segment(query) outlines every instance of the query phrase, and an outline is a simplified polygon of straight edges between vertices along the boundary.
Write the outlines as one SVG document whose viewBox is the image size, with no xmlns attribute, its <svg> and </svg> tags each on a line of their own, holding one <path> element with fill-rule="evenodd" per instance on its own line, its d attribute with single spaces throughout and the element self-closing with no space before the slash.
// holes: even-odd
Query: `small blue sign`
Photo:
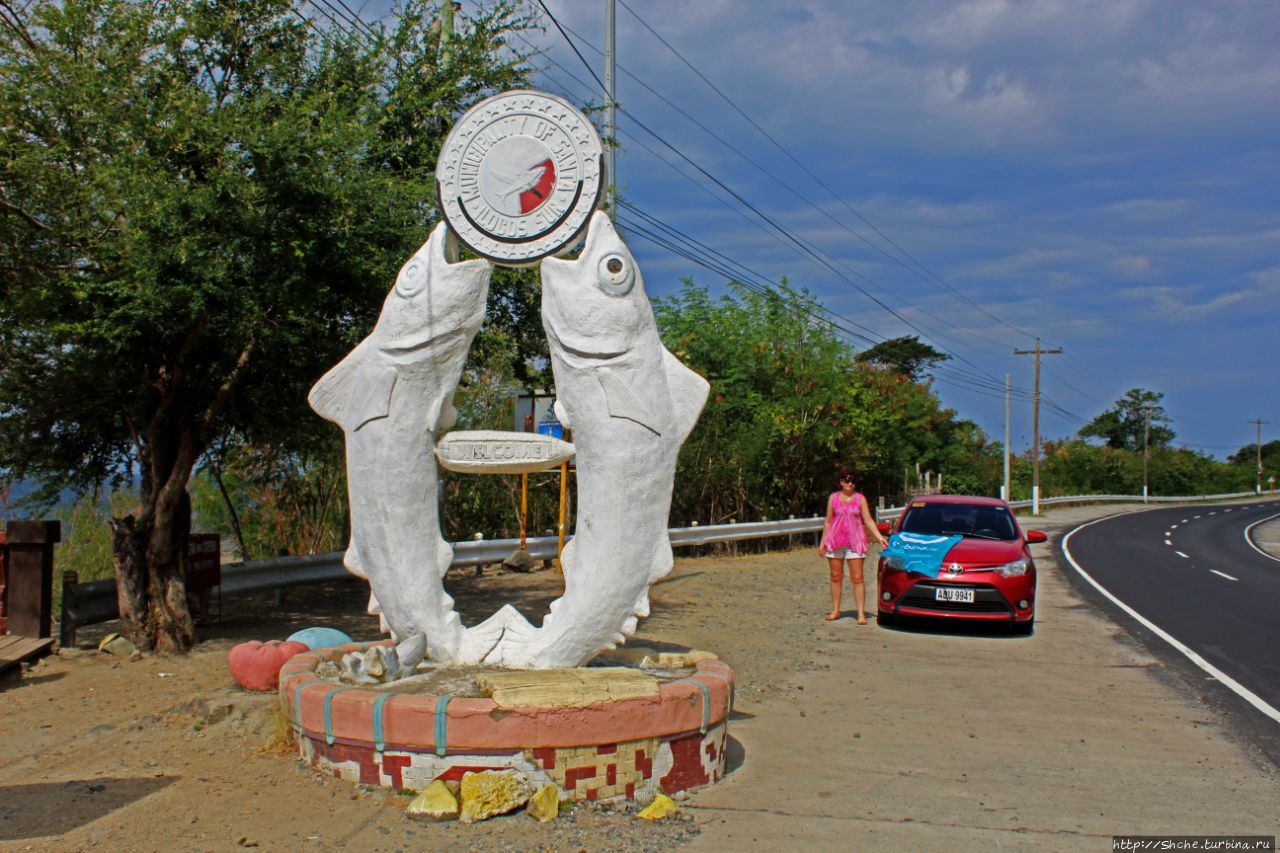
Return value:
<svg viewBox="0 0 1280 853">
<path fill-rule="evenodd" d="M 540 434 L 551 436 L 555 438 L 563 440 L 564 436 L 564 427 L 560 422 L 556 421 L 539 421 L 537 432 Z"/>
</svg>

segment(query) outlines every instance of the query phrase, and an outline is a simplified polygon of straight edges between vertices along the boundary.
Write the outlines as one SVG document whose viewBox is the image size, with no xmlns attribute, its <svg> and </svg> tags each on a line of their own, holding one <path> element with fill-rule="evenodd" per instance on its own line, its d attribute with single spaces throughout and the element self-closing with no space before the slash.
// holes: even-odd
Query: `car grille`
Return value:
<svg viewBox="0 0 1280 853">
<path fill-rule="evenodd" d="M 1008 603 L 996 589 L 986 586 L 963 584 L 938 584 L 927 582 L 919 582 L 911 587 L 899 600 L 898 606 L 942 612 L 993 613 L 1003 613 L 1012 615 L 1013 611 Z M 935 599 L 935 590 L 939 587 L 973 589 L 975 594 L 973 603 L 949 601 L 939 601 Z"/>
</svg>

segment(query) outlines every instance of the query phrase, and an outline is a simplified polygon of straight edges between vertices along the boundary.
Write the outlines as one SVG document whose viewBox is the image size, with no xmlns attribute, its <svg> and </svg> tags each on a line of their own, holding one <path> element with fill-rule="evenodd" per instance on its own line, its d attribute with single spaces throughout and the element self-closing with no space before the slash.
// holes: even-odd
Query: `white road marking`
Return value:
<svg viewBox="0 0 1280 853">
<path fill-rule="evenodd" d="M 1229 508 L 1226 509 L 1222 511 L 1225 513 L 1226 512 L 1230 512 L 1233 510 Z"/>
<path fill-rule="evenodd" d="M 1216 511 L 1215 511 L 1208 513 L 1209 517 L 1210 516 L 1216 515 Z"/>
<path fill-rule="evenodd" d="M 1167 546 L 1172 546 L 1172 544 L 1171 540 L 1165 538 L 1164 543 Z"/>
<path fill-rule="evenodd" d="M 1110 516 L 1088 522 L 1070 531 L 1061 542 L 1064 555 L 1073 568 L 1089 583 L 1109 600 L 1194 663 L 1268 717 L 1280 723 L 1280 711 L 1268 703 L 1172 636 L 1116 597 L 1090 576 L 1074 559 L 1069 550 L 1069 543 L 1072 536 L 1083 528 L 1115 516 Z"/>
<path fill-rule="evenodd" d="M 1246 543 L 1258 553 L 1267 558 L 1273 560 L 1280 562 L 1280 559 L 1265 551 L 1258 547 L 1254 542 L 1250 534 L 1253 528 L 1259 525 L 1276 518 L 1280 518 L 1280 515 L 1274 515 L 1254 522 L 1246 527 L 1243 532 Z"/>
<path fill-rule="evenodd" d="M 1196 515 L 1192 517 L 1195 519 L 1200 519 L 1201 517 L 1200 515 Z"/>
<path fill-rule="evenodd" d="M 1179 525 L 1177 524 L 1172 524 L 1170 527 L 1171 531 L 1173 529 L 1177 529 Z"/>
<path fill-rule="evenodd" d="M 1238 581 L 1239 579 L 1230 575 L 1224 573 L 1217 570 L 1211 570 L 1210 571 L 1215 574 L 1226 579 L 1233 581 Z"/>
<path fill-rule="evenodd" d="M 1188 555 L 1180 551 L 1175 551 L 1176 554 L 1185 559 L 1190 559 Z"/>
</svg>

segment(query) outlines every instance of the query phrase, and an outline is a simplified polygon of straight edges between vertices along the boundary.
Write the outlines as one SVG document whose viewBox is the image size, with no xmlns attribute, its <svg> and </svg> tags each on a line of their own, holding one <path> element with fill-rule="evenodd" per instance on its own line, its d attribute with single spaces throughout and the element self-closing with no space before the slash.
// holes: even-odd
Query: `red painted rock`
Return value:
<svg viewBox="0 0 1280 853">
<path fill-rule="evenodd" d="M 298 653 L 308 651 L 309 647 L 300 642 L 272 640 L 265 643 L 252 641 L 235 646 L 229 653 L 228 660 L 232 675 L 237 684 L 246 690 L 265 691 L 275 691 L 278 686 L 279 671 L 285 662 Z"/>
</svg>

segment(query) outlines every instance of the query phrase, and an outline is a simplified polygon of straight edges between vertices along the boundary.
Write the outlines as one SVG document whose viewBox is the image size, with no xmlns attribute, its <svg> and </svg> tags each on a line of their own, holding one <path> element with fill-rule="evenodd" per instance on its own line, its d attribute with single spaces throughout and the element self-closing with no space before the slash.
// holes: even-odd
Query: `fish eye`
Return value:
<svg viewBox="0 0 1280 853">
<path fill-rule="evenodd" d="M 598 284 L 603 291 L 611 295 L 622 296 L 630 291 L 634 283 L 634 264 L 620 254 L 609 254 L 600 260 L 598 267 Z"/>
<path fill-rule="evenodd" d="M 397 278 L 395 289 L 400 296 L 407 298 L 413 297 L 425 287 L 427 280 L 425 265 L 420 258 L 412 258 L 402 268 Z"/>
</svg>

